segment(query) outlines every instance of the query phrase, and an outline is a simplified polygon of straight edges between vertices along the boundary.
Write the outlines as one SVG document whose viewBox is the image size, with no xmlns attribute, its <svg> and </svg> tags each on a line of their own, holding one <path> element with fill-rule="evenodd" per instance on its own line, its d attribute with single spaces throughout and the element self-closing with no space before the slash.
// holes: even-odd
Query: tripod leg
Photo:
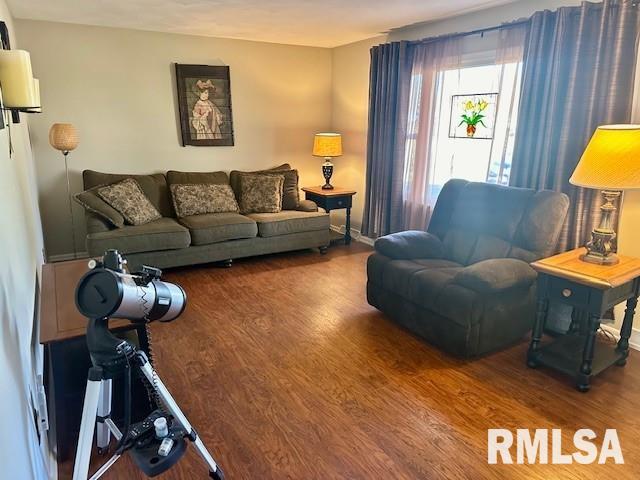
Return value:
<svg viewBox="0 0 640 480">
<path fill-rule="evenodd" d="M 210 476 L 217 480 L 223 480 L 224 476 L 222 471 L 218 466 L 193 428 L 186 417 L 180 409 L 170 393 L 159 377 L 154 371 L 145 355 L 139 353 L 139 357 L 144 360 L 140 366 L 141 370 L 151 385 L 153 385 L 158 394 L 173 416 L 189 434 L 194 446 L 209 468 Z"/>
<path fill-rule="evenodd" d="M 106 379 L 101 382 L 101 389 L 97 411 L 98 420 L 97 425 L 96 441 L 98 449 L 98 453 L 102 454 L 107 451 L 110 441 L 110 436 L 111 432 L 105 420 L 109 418 L 111 412 L 112 392 L 112 379 Z"/>
<path fill-rule="evenodd" d="M 91 367 L 89 372 L 86 389 L 79 436 L 74 465 L 73 476 L 73 480 L 80 480 L 88 478 L 89 465 L 93 441 L 94 428 L 96 423 L 96 417 L 101 389 L 101 383 L 103 376 L 101 367 Z"/>
</svg>

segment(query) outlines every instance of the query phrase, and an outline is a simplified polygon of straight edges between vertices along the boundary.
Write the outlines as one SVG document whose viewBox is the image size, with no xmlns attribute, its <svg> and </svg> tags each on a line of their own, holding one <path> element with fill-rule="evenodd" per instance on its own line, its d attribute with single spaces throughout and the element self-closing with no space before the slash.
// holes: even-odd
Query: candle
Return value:
<svg viewBox="0 0 640 480">
<path fill-rule="evenodd" d="M 29 52 L 22 50 L 0 50 L 0 87 L 2 91 L 3 104 L 7 108 L 35 108 L 40 106 L 36 98 L 36 91 L 34 84 Z"/>
</svg>

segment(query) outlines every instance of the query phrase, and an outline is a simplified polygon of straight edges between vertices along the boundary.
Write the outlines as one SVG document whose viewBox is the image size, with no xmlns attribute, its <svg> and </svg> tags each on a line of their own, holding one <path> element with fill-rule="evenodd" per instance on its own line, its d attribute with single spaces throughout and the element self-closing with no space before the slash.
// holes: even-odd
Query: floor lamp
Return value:
<svg viewBox="0 0 640 480">
<path fill-rule="evenodd" d="M 79 142 L 77 129 L 72 124 L 66 123 L 54 123 L 49 132 L 49 141 L 52 147 L 62 152 L 64 157 L 68 199 L 69 211 L 71 221 L 74 258 L 76 258 L 77 254 L 75 231 L 75 227 L 73 215 L 71 192 L 67 158 L 69 153 L 77 147 Z"/>
</svg>

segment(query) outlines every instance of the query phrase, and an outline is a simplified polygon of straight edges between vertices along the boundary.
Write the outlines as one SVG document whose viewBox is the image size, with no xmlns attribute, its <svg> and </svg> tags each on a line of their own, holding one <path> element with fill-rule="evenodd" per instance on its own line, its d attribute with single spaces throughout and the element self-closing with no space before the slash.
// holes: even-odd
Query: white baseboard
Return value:
<svg viewBox="0 0 640 480">
<path fill-rule="evenodd" d="M 632 348 L 636 350 L 640 350 L 640 330 L 636 329 L 632 329 L 632 332 L 629 340 L 629 344 L 630 348 Z M 616 328 L 612 326 L 606 325 L 602 325 L 602 329 L 607 331 L 613 334 L 616 339 L 620 339 L 620 331 Z"/>
<path fill-rule="evenodd" d="M 71 260 L 78 259 L 89 258 L 88 252 L 84 251 L 86 252 L 70 253 L 53 255 L 47 256 L 47 262 L 52 263 Z"/>
<path fill-rule="evenodd" d="M 370 246 L 374 246 L 374 240 L 361 234 L 359 230 L 351 228 L 351 236 L 353 240 L 363 243 Z M 346 230 L 346 225 L 330 225 L 330 229 L 335 232 L 342 234 L 344 234 Z"/>
</svg>

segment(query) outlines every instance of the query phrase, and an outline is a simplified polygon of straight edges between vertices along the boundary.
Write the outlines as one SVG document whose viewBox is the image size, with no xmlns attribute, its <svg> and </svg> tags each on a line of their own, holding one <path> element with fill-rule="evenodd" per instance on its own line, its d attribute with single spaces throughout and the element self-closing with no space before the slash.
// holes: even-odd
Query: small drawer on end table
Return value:
<svg viewBox="0 0 640 480">
<path fill-rule="evenodd" d="M 564 303 L 576 306 L 585 306 L 589 304 L 590 288 L 561 278 L 553 277 L 549 279 L 548 296 L 549 300 L 556 301 L 560 301 Z"/>
</svg>

